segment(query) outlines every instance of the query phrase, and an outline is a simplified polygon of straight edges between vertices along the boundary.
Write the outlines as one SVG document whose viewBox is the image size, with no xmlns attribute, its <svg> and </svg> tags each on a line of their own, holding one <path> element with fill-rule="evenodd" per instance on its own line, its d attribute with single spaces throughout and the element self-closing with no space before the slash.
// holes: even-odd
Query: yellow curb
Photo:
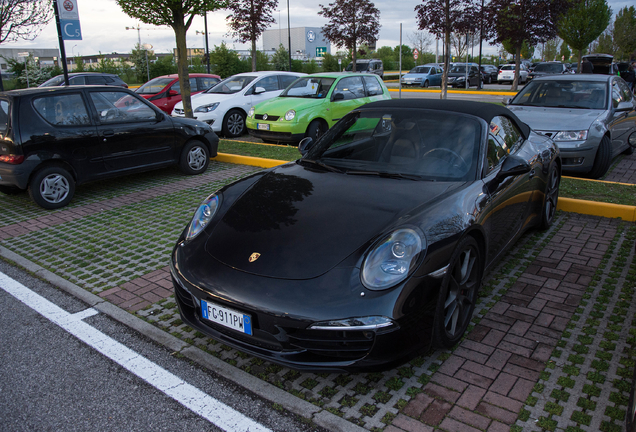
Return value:
<svg viewBox="0 0 636 432">
<path fill-rule="evenodd" d="M 507 91 L 482 91 L 476 90 L 472 91 L 468 90 L 447 90 L 447 93 L 458 94 L 486 95 L 513 96 L 517 94 L 517 92 Z M 418 92 L 437 93 L 441 93 L 441 90 L 431 89 L 402 89 L 401 92 Z M 389 92 L 398 92 L 400 89 L 388 88 Z"/>
<path fill-rule="evenodd" d="M 611 218 L 619 218 L 626 221 L 632 222 L 636 222 L 636 206 L 632 206 L 591 201 L 559 197 L 557 209 L 562 211 Z M 218 153 L 217 157 L 212 159 L 216 161 L 222 162 L 269 168 L 281 165 L 290 161 L 277 160 L 262 158 Z"/>
<path fill-rule="evenodd" d="M 571 212 L 596 216 L 600 216 L 610 218 L 619 218 L 626 221 L 632 222 L 636 221 L 636 207 L 632 206 L 581 200 L 559 197 L 557 209 L 567 212 Z"/>
<path fill-rule="evenodd" d="M 257 142 L 238 140 L 231 140 L 225 139 L 226 141 L 233 142 L 244 143 L 258 145 L 269 146 L 286 148 L 293 147 L 298 147 L 296 146 L 289 145 L 271 144 L 259 142 Z"/>
<path fill-rule="evenodd" d="M 211 159 L 219 162 L 223 162 L 237 164 L 241 164 L 245 165 L 261 167 L 265 168 L 269 168 L 284 164 L 290 162 L 288 161 L 278 160 L 254 157 L 228 154 L 224 153 L 218 153 L 217 157 Z"/>
</svg>

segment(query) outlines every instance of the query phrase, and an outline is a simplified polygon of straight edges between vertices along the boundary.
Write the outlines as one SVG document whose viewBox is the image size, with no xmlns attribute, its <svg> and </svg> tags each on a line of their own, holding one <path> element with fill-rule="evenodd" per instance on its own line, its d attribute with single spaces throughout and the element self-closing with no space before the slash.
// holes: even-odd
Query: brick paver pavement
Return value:
<svg viewBox="0 0 636 432">
<path fill-rule="evenodd" d="M 633 184 L 636 184 L 636 152 L 631 155 L 624 156 L 612 170 L 605 176 L 604 180 L 609 181 Z"/>
<path fill-rule="evenodd" d="M 410 401 L 385 432 L 411 431 L 428 431 L 436 427 L 450 431 L 507 431 L 513 425 L 558 342 L 594 274 L 616 233 L 617 221 L 581 215 L 572 215 L 511 288 L 492 308 L 433 376 L 420 394 Z"/>
</svg>

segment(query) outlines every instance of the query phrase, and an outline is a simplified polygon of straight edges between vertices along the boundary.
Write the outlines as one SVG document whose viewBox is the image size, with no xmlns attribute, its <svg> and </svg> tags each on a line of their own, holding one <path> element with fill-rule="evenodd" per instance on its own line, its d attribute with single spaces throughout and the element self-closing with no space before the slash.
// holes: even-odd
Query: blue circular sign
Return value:
<svg viewBox="0 0 636 432">
<path fill-rule="evenodd" d="M 310 30 L 310 31 L 307 32 L 307 38 L 308 42 L 313 42 L 315 40 L 316 36 L 314 32 Z"/>
</svg>

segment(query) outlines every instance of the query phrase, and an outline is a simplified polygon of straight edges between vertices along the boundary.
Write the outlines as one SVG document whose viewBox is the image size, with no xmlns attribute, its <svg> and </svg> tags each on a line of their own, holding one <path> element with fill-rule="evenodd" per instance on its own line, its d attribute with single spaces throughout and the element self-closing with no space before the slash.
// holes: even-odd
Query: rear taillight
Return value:
<svg viewBox="0 0 636 432">
<path fill-rule="evenodd" d="M 0 162 L 2 162 L 12 164 L 21 164 L 24 160 L 24 156 L 22 155 L 0 155 Z"/>
</svg>

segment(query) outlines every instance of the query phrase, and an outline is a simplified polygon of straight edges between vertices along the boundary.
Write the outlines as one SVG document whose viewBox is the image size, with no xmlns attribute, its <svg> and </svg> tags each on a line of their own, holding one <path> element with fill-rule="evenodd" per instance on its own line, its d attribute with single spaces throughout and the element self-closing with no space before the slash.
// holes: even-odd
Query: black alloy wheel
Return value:
<svg viewBox="0 0 636 432">
<path fill-rule="evenodd" d="M 461 339 L 470 323 L 477 299 L 477 294 L 481 284 L 483 266 L 477 242 L 472 236 L 466 236 L 458 245 L 451 257 L 449 266 L 439 294 L 434 323 L 434 341 L 437 346 L 449 348 L 455 345 Z"/>
<path fill-rule="evenodd" d="M 239 137 L 245 133 L 246 125 L 246 116 L 242 111 L 237 109 L 233 109 L 228 112 L 224 118 L 222 127 L 224 136 L 232 138 Z"/>
<path fill-rule="evenodd" d="M 558 203 L 560 180 L 559 170 L 557 164 L 554 163 L 550 171 L 544 196 L 544 201 L 541 216 L 540 229 L 547 230 L 552 225 L 556 211 Z"/>
</svg>

